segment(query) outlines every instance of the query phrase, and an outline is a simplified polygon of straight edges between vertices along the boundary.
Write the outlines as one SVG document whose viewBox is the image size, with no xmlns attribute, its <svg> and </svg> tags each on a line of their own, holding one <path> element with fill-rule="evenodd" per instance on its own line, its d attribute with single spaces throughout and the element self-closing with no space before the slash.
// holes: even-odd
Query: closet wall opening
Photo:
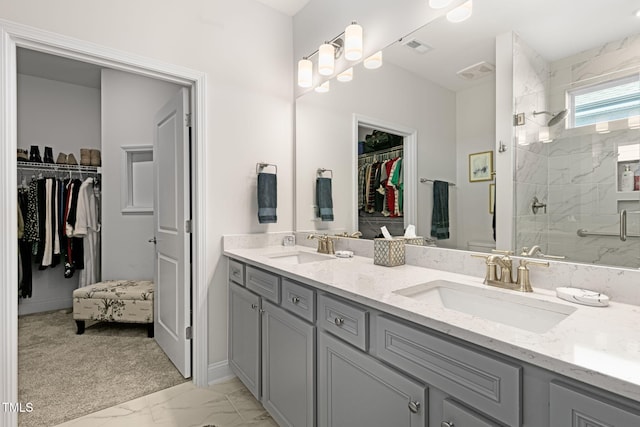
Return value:
<svg viewBox="0 0 640 427">
<path fill-rule="evenodd" d="M 86 346 L 80 347 L 86 356 L 100 352 L 101 364 L 122 365 L 120 357 L 135 358 L 127 353 L 109 356 L 97 349 L 90 339 L 97 335 L 106 340 L 137 339 L 135 328 L 116 324 L 87 324 L 85 335 L 77 335 L 71 312 L 73 291 L 80 287 L 107 280 L 153 280 L 155 249 L 150 240 L 154 235 L 154 211 L 148 208 L 150 194 L 136 194 L 136 199 L 146 201 L 147 209 L 132 209 L 122 203 L 122 188 L 147 189 L 153 178 L 148 151 L 143 162 L 135 162 L 132 175 L 125 173 L 127 153 L 142 147 L 153 148 L 153 116 L 180 89 L 180 85 L 22 48 L 17 48 L 17 141 L 18 183 L 19 241 L 18 315 L 19 319 L 19 393 L 21 401 L 32 401 L 34 366 L 39 363 L 33 348 L 39 330 L 71 340 L 74 345 L 86 340 Z M 84 413 L 70 414 L 76 417 L 120 402 L 125 391 L 117 387 L 106 394 L 116 400 L 105 399 L 105 394 L 91 392 L 88 385 L 66 380 L 79 396 L 92 397 L 91 403 L 70 402 L 62 407 L 79 407 Z M 125 396 L 127 400 L 186 381 L 166 357 L 154 368 L 164 370 L 165 381 L 159 381 L 155 389 L 136 384 L 126 387 L 136 389 L 139 395 Z M 56 414 L 50 409 L 50 419 L 20 414 L 20 425 L 52 425 L 69 419 L 70 413 Z M 162 352 L 142 327 L 139 332 L 141 354 L 147 350 L 147 360 L 156 360 Z M 41 368 L 51 372 L 57 358 L 68 358 L 69 354 L 56 350 L 55 343 L 45 351 L 48 362 Z M 80 356 L 71 363 L 95 363 L 95 359 Z M 40 385 L 36 399 L 47 398 Z M 48 410 L 44 401 L 39 407 L 39 416 Z M 26 324 L 36 325 L 35 329 L 22 328 Z M 132 176 L 144 185 L 132 183 Z M 113 378 L 121 374 L 113 368 Z M 62 374 L 73 377 L 73 371 Z M 24 335 L 33 333 L 33 340 Z"/>
</svg>

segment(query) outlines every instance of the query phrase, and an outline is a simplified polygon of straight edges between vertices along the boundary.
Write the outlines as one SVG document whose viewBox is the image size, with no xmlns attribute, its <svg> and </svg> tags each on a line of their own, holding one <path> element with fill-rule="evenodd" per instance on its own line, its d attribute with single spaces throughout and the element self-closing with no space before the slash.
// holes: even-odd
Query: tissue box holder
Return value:
<svg viewBox="0 0 640 427">
<path fill-rule="evenodd" d="M 405 238 L 395 238 L 391 240 L 382 238 L 374 239 L 374 264 L 391 267 L 405 264 Z"/>
<path fill-rule="evenodd" d="M 425 238 L 421 236 L 418 236 L 414 237 L 401 237 L 405 240 L 405 244 L 412 245 L 425 246 Z"/>
</svg>

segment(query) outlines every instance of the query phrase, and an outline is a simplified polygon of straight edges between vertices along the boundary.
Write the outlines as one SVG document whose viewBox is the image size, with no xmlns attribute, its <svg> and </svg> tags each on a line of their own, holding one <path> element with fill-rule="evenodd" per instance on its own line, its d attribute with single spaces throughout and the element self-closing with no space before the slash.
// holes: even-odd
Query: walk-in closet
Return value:
<svg viewBox="0 0 640 427">
<path fill-rule="evenodd" d="M 404 183 L 402 166 L 404 141 L 403 136 L 364 126 L 358 126 L 358 229 L 362 234 L 363 238 L 371 239 L 377 237 L 381 237 L 380 228 L 386 226 L 390 233 L 395 236 L 404 235 L 403 192 Z"/>
<path fill-rule="evenodd" d="M 20 401 L 31 402 L 39 410 L 19 415 L 19 426 L 54 425 L 186 381 L 142 324 L 87 321 L 86 331 L 79 335 L 72 311 L 74 290 L 107 280 L 152 281 L 154 275 L 153 130 L 154 116 L 180 89 L 179 85 L 21 48 L 17 52 L 18 145 L 18 247 L 19 251 L 18 314 L 18 377 Z M 111 315 L 120 315 L 115 308 Z"/>
</svg>

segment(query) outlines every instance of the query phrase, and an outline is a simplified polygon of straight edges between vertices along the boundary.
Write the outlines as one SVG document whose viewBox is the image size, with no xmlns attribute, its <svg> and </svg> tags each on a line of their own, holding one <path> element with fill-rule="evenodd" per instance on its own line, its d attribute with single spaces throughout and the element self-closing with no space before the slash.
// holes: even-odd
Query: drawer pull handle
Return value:
<svg viewBox="0 0 640 427">
<path fill-rule="evenodd" d="M 232 273 L 233 276 L 238 277 L 240 276 L 240 271 L 238 270 L 234 270 Z"/>
<path fill-rule="evenodd" d="M 265 310 L 264 309 L 260 309 L 259 312 L 261 314 L 265 313 Z"/>
<path fill-rule="evenodd" d="M 300 302 L 300 298 L 296 296 L 295 296 L 291 298 L 291 302 L 294 304 L 298 304 Z"/>
<path fill-rule="evenodd" d="M 338 326 L 342 326 L 344 323 L 344 319 L 342 318 L 337 317 L 334 319 L 334 323 Z"/>
<path fill-rule="evenodd" d="M 408 405 L 409 409 L 412 413 L 418 413 L 420 409 L 420 402 L 414 401 L 410 401 Z"/>
<path fill-rule="evenodd" d="M 251 304 L 251 308 L 254 309 L 254 310 L 258 308 L 258 305 L 256 304 Z"/>
<path fill-rule="evenodd" d="M 444 421 L 441 422 L 441 427 L 455 427 L 454 424 L 455 423 Z"/>
</svg>

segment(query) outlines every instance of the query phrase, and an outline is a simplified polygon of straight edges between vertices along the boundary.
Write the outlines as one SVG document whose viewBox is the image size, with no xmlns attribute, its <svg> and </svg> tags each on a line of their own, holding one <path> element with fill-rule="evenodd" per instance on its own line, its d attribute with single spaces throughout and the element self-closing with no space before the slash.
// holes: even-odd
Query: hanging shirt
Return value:
<svg viewBox="0 0 640 427">
<path fill-rule="evenodd" d="M 100 281 L 100 244 L 99 240 L 100 228 L 98 204 L 98 200 L 94 192 L 94 182 L 93 178 L 88 178 L 81 184 L 78 194 L 76 217 L 73 233 L 75 237 L 83 236 L 84 246 L 84 269 L 80 271 L 79 278 L 79 287 L 83 287 Z"/>
</svg>

